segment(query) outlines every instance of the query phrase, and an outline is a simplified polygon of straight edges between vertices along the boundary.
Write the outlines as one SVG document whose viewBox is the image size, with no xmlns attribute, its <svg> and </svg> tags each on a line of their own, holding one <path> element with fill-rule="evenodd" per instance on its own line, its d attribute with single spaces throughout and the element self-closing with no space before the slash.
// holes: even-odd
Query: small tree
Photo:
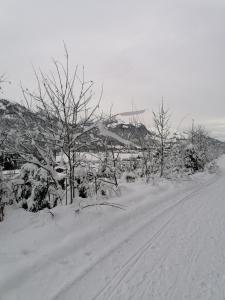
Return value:
<svg viewBox="0 0 225 300">
<path fill-rule="evenodd" d="M 209 137 L 207 131 L 201 126 L 194 126 L 194 122 L 193 121 L 191 130 L 188 133 L 188 144 L 185 150 L 185 162 L 186 168 L 190 170 L 193 173 L 197 171 L 201 171 L 204 170 L 205 165 L 213 159 L 212 155 L 213 154 L 209 152 L 212 150 L 209 146 Z"/>
<path fill-rule="evenodd" d="M 169 122 L 170 118 L 168 111 L 169 110 L 165 110 L 163 100 L 157 113 L 153 111 L 153 117 L 154 125 L 156 133 L 156 140 L 158 153 L 159 157 L 160 173 L 160 177 L 164 176 L 165 162 L 166 155 L 167 149 L 168 139 L 170 132 Z"/>
</svg>

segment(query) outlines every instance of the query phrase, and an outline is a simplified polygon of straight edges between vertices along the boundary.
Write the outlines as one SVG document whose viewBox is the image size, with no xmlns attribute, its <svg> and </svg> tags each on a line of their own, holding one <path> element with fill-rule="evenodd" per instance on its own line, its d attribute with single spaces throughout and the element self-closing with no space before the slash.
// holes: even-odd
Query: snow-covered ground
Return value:
<svg viewBox="0 0 225 300">
<path fill-rule="evenodd" d="M 73 299 L 77 300 L 100 299 L 149 299 L 157 300 L 208 299 L 225 299 L 225 156 L 219 160 L 220 170 L 215 174 L 197 174 L 192 179 L 178 183 L 160 182 L 155 185 L 135 184 L 126 185 L 123 189 L 123 195 L 111 201 L 124 205 L 127 209 L 123 210 L 110 207 L 90 207 L 76 214 L 74 206 L 58 207 L 52 210 L 54 217 L 46 210 L 35 214 L 11 207 L 7 208 L 5 221 L 0 224 L 0 300 L 58 299 L 62 300 Z"/>
</svg>

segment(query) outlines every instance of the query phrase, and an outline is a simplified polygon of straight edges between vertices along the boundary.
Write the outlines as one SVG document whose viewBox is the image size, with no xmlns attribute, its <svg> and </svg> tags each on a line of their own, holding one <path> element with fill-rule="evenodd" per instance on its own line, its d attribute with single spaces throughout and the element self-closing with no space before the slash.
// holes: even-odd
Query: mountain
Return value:
<svg viewBox="0 0 225 300">
<path fill-rule="evenodd" d="M 7 134 L 10 136 L 9 142 L 13 144 L 16 140 L 18 133 L 23 133 L 28 127 L 30 131 L 35 131 L 40 124 L 42 128 L 48 128 L 48 123 L 44 111 L 39 110 L 38 112 L 34 112 L 22 105 L 21 104 L 4 99 L 0 99 L 0 135 Z M 106 128 L 110 131 L 121 137 L 125 140 L 137 145 L 143 147 L 145 141 L 150 141 L 156 136 L 153 132 L 149 130 L 142 124 L 138 124 L 124 123 L 123 121 L 115 119 L 111 120 L 112 121 L 106 119 L 104 122 Z M 96 138 L 96 143 L 91 136 L 93 132 L 89 132 L 81 136 L 81 141 L 84 147 L 80 147 L 81 151 L 91 150 L 95 151 L 100 149 L 99 144 Z M 221 147 L 222 146 L 224 147 L 225 143 L 213 138 L 208 138 L 209 144 Z M 123 144 L 114 139 L 109 137 L 109 142 L 116 147 Z M 94 136 L 99 136 L 98 129 L 94 131 Z M 85 128 L 78 128 L 80 133 Z M 89 122 L 88 126 L 92 125 Z M 0 137 L 0 141 L 2 140 L 1 135 Z M 57 125 L 57 119 L 55 123 Z"/>
<path fill-rule="evenodd" d="M 25 122 L 30 125 L 32 131 L 32 125 L 34 125 L 36 121 L 37 122 L 41 122 L 41 117 L 24 106 L 18 103 L 9 101 L 9 100 L 4 99 L 0 99 L 0 124 L 1 132 L 13 133 L 14 131 L 19 130 L 23 131 Z"/>
<path fill-rule="evenodd" d="M 115 133 L 124 139 L 130 141 L 135 144 L 137 145 L 141 145 L 141 143 L 145 140 L 150 139 L 154 137 L 154 133 L 147 129 L 143 124 L 139 123 L 135 124 L 129 123 L 125 123 L 121 121 L 116 121 L 112 124 L 107 125 L 107 128 L 111 131 Z"/>
<path fill-rule="evenodd" d="M 24 131 L 25 123 L 28 124 L 31 131 L 37 127 L 37 124 L 41 124 L 43 128 L 48 126 L 47 121 L 44 115 L 44 112 L 34 112 L 22 105 L 21 104 L 4 99 L 0 99 L 0 124 L 1 132 L 8 133 L 12 135 L 19 131 L 20 133 Z M 124 139 L 136 144 L 139 144 L 141 137 L 152 136 L 152 134 L 143 124 L 139 124 L 135 125 L 129 123 L 127 124 L 121 121 L 115 120 L 112 122 L 106 122 L 105 125 L 107 129 L 118 135 Z M 90 140 L 89 134 L 85 134 L 83 138 Z M 120 145 L 122 144 L 114 140 L 113 143 L 115 146 L 116 144 Z M 93 144 L 92 149 L 96 147 Z M 92 124 L 88 124 L 89 126 Z"/>
</svg>

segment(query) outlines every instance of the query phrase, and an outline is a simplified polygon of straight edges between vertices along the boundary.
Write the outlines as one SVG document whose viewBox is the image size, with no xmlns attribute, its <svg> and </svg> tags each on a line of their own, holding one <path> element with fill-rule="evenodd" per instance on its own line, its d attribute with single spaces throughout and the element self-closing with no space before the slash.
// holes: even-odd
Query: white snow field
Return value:
<svg viewBox="0 0 225 300">
<path fill-rule="evenodd" d="M 70 299 L 81 300 L 138 299 L 155 300 L 170 299 L 174 300 L 191 299 L 214 300 L 225 299 L 225 156 L 219 160 L 220 170 L 215 174 L 204 173 L 195 175 L 189 180 L 178 183 L 162 182 L 155 185 L 135 184 L 126 185 L 126 189 L 121 197 L 115 198 L 111 201 L 127 206 L 125 210 L 108 207 L 95 207 L 87 208 L 78 214 L 73 206 L 53 208 L 54 218 L 46 210 L 35 214 L 13 207 L 6 209 L 6 220 L 0 224 L 0 300 L 7 300 L 54 300 L 65 300 Z"/>
</svg>

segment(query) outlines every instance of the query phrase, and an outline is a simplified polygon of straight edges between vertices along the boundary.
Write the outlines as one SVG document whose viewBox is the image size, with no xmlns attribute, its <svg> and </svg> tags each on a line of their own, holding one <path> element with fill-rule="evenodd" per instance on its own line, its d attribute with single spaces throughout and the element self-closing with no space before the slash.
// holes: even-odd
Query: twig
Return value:
<svg viewBox="0 0 225 300">
<path fill-rule="evenodd" d="M 100 203 L 89 204 L 82 206 L 80 206 L 80 209 L 83 209 L 88 207 L 99 206 L 108 206 L 116 208 L 123 210 L 125 210 L 125 206 L 123 205 L 116 204 L 114 203 L 106 202 L 102 202 Z"/>
</svg>

